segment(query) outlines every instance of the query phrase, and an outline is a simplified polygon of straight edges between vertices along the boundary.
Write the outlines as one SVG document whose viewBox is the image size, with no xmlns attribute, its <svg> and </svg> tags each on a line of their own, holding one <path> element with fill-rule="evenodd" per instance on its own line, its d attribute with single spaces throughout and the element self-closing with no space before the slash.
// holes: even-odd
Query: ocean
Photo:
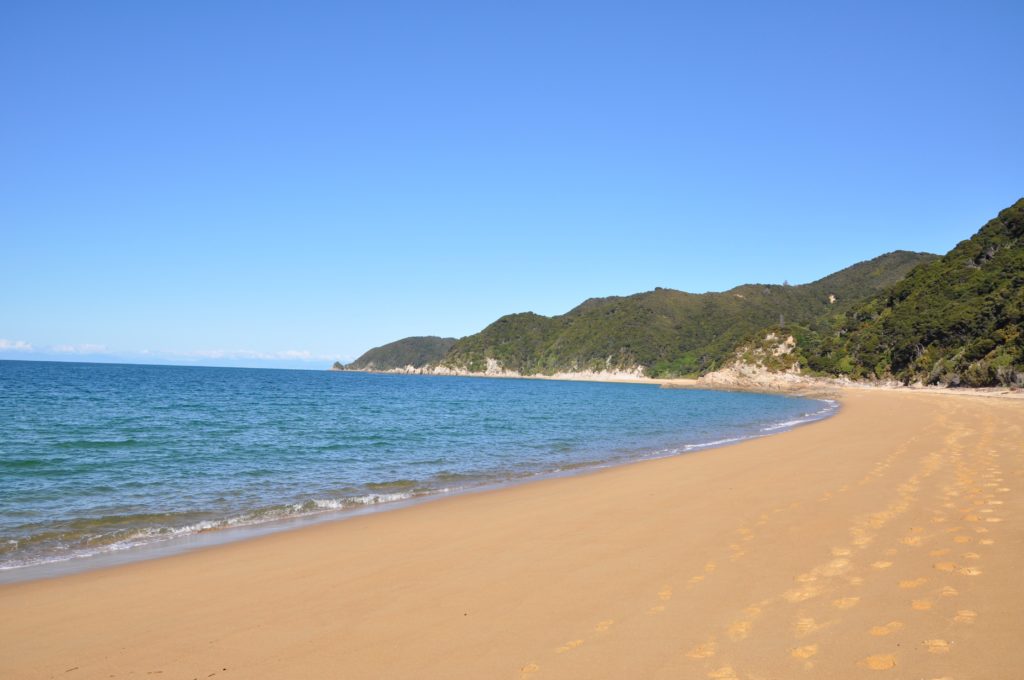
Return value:
<svg viewBox="0 0 1024 680">
<path fill-rule="evenodd" d="M 68 571 L 101 555 L 131 556 L 159 543 L 166 553 L 196 545 L 187 538 L 210 532 L 230 538 L 232 527 L 279 527 L 296 518 L 330 518 L 441 495 L 691 451 L 778 432 L 832 414 L 835 402 L 783 396 L 658 388 L 654 385 L 397 375 L 291 370 L 0 361 L 0 581 L 41 573 L 40 566 L 60 564 Z"/>
</svg>

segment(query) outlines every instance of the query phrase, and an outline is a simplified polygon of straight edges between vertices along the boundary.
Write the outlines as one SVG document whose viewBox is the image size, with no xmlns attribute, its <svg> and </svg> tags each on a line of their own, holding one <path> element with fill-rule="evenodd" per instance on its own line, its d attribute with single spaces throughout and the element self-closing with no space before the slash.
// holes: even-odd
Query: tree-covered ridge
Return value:
<svg viewBox="0 0 1024 680">
<path fill-rule="evenodd" d="M 526 375 L 573 371 L 632 370 L 642 366 L 651 377 L 694 375 L 715 369 L 733 356 L 734 349 L 753 333 L 782 319 L 825 330 L 832 318 L 904 277 L 916 265 L 934 259 L 934 255 L 898 251 L 855 265 L 813 283 L 797 286 L 749 284 L 724 292 L 692 294 L 665 288 L 629 296 L 590 299 L 563 315 L 547 317 L 527 312 L 502 317 L 479 333 L 457 341 L 443 360 L 443 366 L 472 371 L 485 371 L 489 359 L 498 361 L 503 368 Z"/>
<path fill-rule="evenodd" d="M 905 278 L 871 300 L 849 311 L 831 334 L 805 332 L 799 343 L 807 367 L 814 371 L 860 378 L 895 378 L 901 381 L 973 386 L 1024 385 L 1024 199 L 1021 199 L 941 258 L 918 267 Z"/>
<path fill-rule="evenodd" d="M 456 338 L 444 338 L 432 336 L 405 338 L 370 350 L 348 365 L 342 366 L 335 363 L 335 369 L 382 371 L 410 366 L 417 368 L 440 362 L 456 342 Z"/>
</svg>

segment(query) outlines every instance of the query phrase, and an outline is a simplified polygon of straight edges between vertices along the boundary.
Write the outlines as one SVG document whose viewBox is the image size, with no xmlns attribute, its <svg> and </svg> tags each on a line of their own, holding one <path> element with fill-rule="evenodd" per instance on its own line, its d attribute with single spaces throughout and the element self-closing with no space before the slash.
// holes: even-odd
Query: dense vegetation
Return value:
<svg viewBox="0 0 1024 680">
<path fill-rule="evenodd" d="M 1024 201 L 1020 200 L 941 258 L 915 268 L 907 277 L 863 304 L 848 310 L 829 332 L 808 328 L 795 329 L 801 362 L 814 372 L 862 378 L 894 378 L 904 382 L 976 386 L 1024 384 Z"/>
<path fill-rule="evenodd" d="M 440 362 L 456 342 L 456 338 L 444 338 L 432 336 L 405 338 L 370 350 L 348 365 L 335 364 L 335 369 L 356 370 L 386 370 L 411 366 L 417 368 Z"/>
<path fill-rule="evenodd" d="M 693 294 L 661 288 L 632 296 L 590 299 L 562 316 L 546 317 L 527 312 L 502 317 L 479 333 L 457 341 L 445 357 L 443 365 L 473 371 L 484 371 L 490 358 L 498 361 L 503 368 L 525 374 L 548 374 L 560 371 L 631 370 L 639 366 L 653 377 L 699 374 L 717 368 L 732 357 L 737 346 L 757 331 L 785 320 L 824 332 L 849 309 L 903 278 L 914 266 L 934 259 L 934 255 L 898 251 L 855 265 L 813 283 L 797 286 L 749 284 L 721 293 Z"/>
</svg>

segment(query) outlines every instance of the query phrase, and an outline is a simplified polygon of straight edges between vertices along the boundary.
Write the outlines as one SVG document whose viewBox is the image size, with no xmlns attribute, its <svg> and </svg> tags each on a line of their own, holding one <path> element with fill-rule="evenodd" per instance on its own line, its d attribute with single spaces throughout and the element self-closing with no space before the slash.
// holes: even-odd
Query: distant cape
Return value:
<svg viewBox="0 0 1024 680">
<path fill-rule="evenodd" d="M 456 338 L 445 338 L 434 336 L 419 336 L 406 338 L 369 350 L 350 364 L 345 365 L 335 362 L 333 369 L 338 370 L 386 371 L 408 367 L 419 368 L 440 362 L 456 342 Z"/>
</svg>

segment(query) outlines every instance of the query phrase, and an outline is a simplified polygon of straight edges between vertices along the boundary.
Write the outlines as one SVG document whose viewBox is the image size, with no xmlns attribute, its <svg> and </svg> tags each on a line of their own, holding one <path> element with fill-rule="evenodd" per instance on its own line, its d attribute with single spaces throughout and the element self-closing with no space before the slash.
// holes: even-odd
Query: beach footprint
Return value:
<svg viewBox="0 0 1024 680">
<path fill-rule="evenodd" d="M 901 621 L 892 621 L 882 626 L 875 626 L 868 630 L 870 635 L 878 637 L 881 636 L 886 636 L 892 633 L 897 632 L 903 629 L 904 625 Z"/>
<path fill-rule="evenodd" d="M 971 624 L 975 623 L 977 616 L 977 612 L 972 610 L 958 610 L 953 618 L 954 621 L 960 623 Z"/>
<path fill-rule="evenodd" d="M 819 624 L 814 618 L 807 616 L 797 618 L 794 627 L 798 637 L 802 637 L 826 627 L 827 624 Z"/>
<path fill-rule="evenodd" d="M 945 654 L 950 651 L 950 647 L 948 641 L 941 639 L 931 639 L 923 641 L 923 642 L 928 652 L 934 654 Z"/>
<path fill-rule="evenodd" d="M 577 648 L 584 644 L 584 640 L 580 639 L 576 639 L 568 642 L 556 648 L 555 653 L 559 655 Z"/>
<path fill-rule="evenodd" d="M 752 626 L 752 622 L 748 620 L 739 620 L 730 625 L 727 632 L 731 640 L 737 641 L 745 639 L 748 635 Z"/>
<path fill-rule="evenodd" d="M 814 656 L 818 653 L 819 648 L 817 644 L 811 644 L 791 649 L 790 652 L 792 657 L 800 659 L 808 659 Z"/>
<path fill-rule="evenodd" d="M 698 646 L 687 652 L 687 656 L 693 659 L 703 659 L 713 657 L 715 654 L 717 645 L 714 639 L 709 639 L 708 641 Z"/>
<path fill-rule="evenodd" d="M 729 636 L 732 640 L 737 641 L 744 639 L 748 636 L 754 621 L 761 614 L 762 608 L 757 605 L 752 605 L 745 608 L 743 613 L 745 614 L 746 618 L 738 620 L 732 623 L 727 630 Z"/>
<path fill-rule="evenodd" d="M 894 654 L 879 654 L 866 657 L 858 662 L 857 665 L 863 668 L 879 671 L 884 670 L 890 670 L 896 666 L 896 658 Z"/>
<path fill-rule="evenodd" d="M 860 597 L 854 596 L 839 598 L 833 601 L 833 606 L 839 609 L 848 609 L 857 605 L 860 601 Z"/>
</svg>

